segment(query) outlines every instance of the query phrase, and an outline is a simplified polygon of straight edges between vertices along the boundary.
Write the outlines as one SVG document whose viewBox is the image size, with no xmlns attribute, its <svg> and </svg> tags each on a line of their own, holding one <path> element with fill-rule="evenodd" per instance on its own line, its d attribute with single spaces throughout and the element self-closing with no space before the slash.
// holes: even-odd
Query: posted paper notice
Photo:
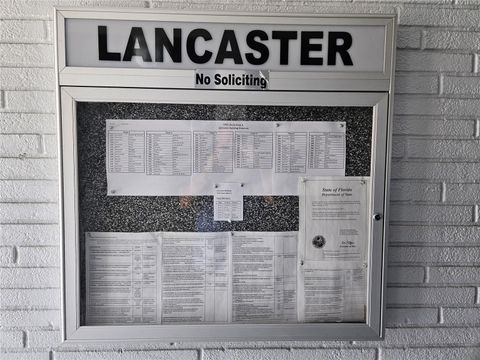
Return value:
<svg viewBox="0 0 480 360">
<path fill-rule="evenodd" d="M 214 185 L 214 221 L 243 221 L 243 184 L 237 183 L 220 183 Z"/>
<path fill-rule="evenodd" d="M 91 232 L 86 234 L 86 325 L 129 324 L 227 323 L 234 322 L 295 322 L 297 318 L 296 300 L 297 278 L 297 232 L 212 232 L 206 233 L 172 232 L 138 233 Z"/>
<path fill-rule="evenodd" d="M 306 322 L 339 322 L 343 321 L 356 322 L 365 320 L 367 292 L 367 251 L 370 227 L 369 187 L 371 180 L 367 177 L 313 177 L 302 179 L 299 184 L 300 227 L 299 236 L 299 256 L 303 262 L 299 274 L 299 320 Z"/>
<path fill-rule="evenodd" d="M 106 162 L 108 195 L 154 196 L 213 195 L 213 183 L 244 183 L 244 195 L 298 195 L 298 177 L 325 175 L 345 176 L 345 122 L 313 121 L 223 121 L 189 120 L 106 120 Z"/>
</svg>

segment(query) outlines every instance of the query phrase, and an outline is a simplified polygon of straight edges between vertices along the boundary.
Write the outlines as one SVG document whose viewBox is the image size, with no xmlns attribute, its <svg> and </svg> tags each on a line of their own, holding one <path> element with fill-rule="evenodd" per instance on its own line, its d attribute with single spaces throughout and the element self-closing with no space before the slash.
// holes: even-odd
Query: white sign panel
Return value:
<svg viewBox="0 0 480 360">
<path fill-rule="evenodd" d="M 339 72 L 384 72 L 386 28 L 380 25 L 313 25 L 206 23 L 119 20 L 75 19 L 67 19 L 65 24 L 66 30 L 66 65 L 80 67 L 141 68 L 176 69 L 201 69 L 291 71 Z"/>
<path fill-rule="evenodd" d="M 193 120 L 106 120 L 106 144 L 107 186 L 109 195 L 158 196 L 199 195 L 213 195 L 214 185 L 220 183 L 236 183 L 243 184 L 244 195 L 298 195 L 298 178 L 302 176 L 334 175 L 345 176 L 345 122 L 309 121 L 215 121 Z"/>
</svg>

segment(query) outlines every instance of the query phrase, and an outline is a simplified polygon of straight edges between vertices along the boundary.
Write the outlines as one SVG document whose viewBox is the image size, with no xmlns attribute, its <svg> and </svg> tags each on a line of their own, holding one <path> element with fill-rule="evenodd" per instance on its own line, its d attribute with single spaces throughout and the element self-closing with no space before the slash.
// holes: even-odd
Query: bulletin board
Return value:
<svg viewBox="0 0 480 360">
<path fill-rule="evenodd" d="M 67 58 L 65 42 L 68 19 L 116 19 L 128 16 L 118 12 L 80 12 L 71 9 L 57 10 L 57 45 L 59 49 L 59 93 L 62 171 L 62 215 L 64 254 L 64 342 L 108 341 L 315 340 L 376 339 L 383 337 L 383 321 L 388 178 L 390 143 L 391 68 L 393 55 L 389 52 L 381 76 L 350 74 L 285 72 L 268 72 L 268 91 L 246 87 L 236 90 L 229 83 L 216 89 L 186 81 L 213 70 L 127 69 L 84 67 Z M 177 164 L 188 152 L 192 162 L 199 158 L 200 146 L 226 129 L 232 130 L 232 144 L 217 148 L 215 156 L 232 156 L 232 173 L 242 166 L 255 169 L 270 164 L 273 174 L 292 171 L 296 181 L 285 180 L 285 185 L 266 191 L 256 187 L 255 175 L 240 181 L 226 175 L 209 176 L 205 165 Z M 173 170 L 172 176 L 183 176 L 186 168 L 200 175 L 187 190 L 175 190 L 171 195 L 161 188 L 175 188 L 175 178 L 168 179 L 163 172 Z M 393 17 L 373 18 L 385 28 L 388 35 L 394 36 Z M 172 14 L 147 14 L 136 12 L 140 24 Z M 241 143 L 254 150 L 255 160 L 244 157 Z M 166 166 L 159 152 L 175 157 Z M 304 160 L 295 160 L 304 149 L 308 155 Z M 122 177 L 122 171 L 145 174 Z M 126 86 L 124 74 L 135 80 Z M 344 242 L 336 241 L 334 233 L 340 233 Z M 287 171 L 277 164 L 287 161 Z M 305 133 L 305 143 L 296 141 Z M 249 127 L 262 129 L 253 134 Z M 211 14 L 203 14 L 207 20 L 212 20 Z M 324 80 L 311 82 L 312 76 Z M 317 228 L 310 232 L 312 220 Z M 339 21 L 348 24 L 353 19 Z"/>
</svg>

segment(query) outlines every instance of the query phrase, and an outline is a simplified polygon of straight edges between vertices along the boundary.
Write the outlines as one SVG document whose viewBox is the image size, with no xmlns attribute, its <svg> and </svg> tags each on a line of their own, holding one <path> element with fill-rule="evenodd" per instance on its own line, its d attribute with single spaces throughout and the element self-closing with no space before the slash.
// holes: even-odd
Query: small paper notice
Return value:
<svg viewBox="0 0 480 360">
<path fill-rule="evenodd" d="M 243 187 L 241 183 L 219 183 L 214 185 L 214 221 L 243 221 Z"/>
</svg>

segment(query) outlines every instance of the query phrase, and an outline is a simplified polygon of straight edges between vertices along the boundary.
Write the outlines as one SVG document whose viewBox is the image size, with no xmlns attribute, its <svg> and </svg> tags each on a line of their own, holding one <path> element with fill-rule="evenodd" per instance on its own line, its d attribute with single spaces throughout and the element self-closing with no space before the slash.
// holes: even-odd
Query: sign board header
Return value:
<svg viewBox="0 0 480 360">
<path fill-rule="evenodd" d="M 71 18 L 65 20 L 66 65 L 74 67 L 129 68 L 169 69 L 190 69 L 276 71 L 347 72 L 383 72 L 385 63 L 386 27 L 382 25 L 343 25 L 279 24 L 263 24 L 200 22 L 180 22 L 86 19 Z"/>
</svg>

